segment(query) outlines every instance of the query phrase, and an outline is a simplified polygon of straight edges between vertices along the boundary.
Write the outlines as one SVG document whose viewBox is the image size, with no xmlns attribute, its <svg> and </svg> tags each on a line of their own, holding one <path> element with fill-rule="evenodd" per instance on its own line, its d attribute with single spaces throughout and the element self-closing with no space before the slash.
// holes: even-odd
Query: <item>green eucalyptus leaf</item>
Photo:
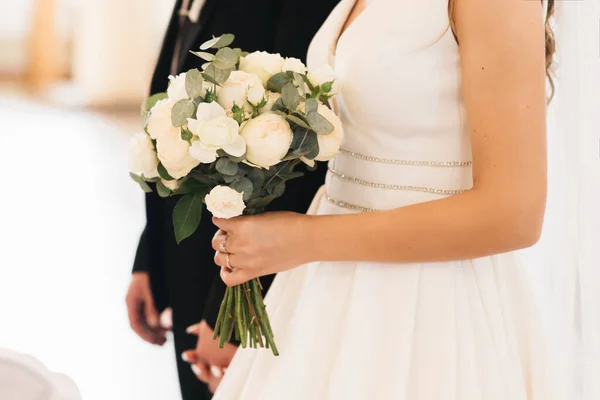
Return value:
<svg viewBox="0 0 600 400">
<path fill-rule="evenodd" d="M 158 193 L 160 197 L 165 198 L 170 196 L 171 194 L 171 190 L 165 186 L 162 182 L 163 181 L 158 181 L 156 184 L 157 193 Z"/>
<path fill-rule="evenodd" d="M 208 62 L 210 62 L 214 60 L 215 56 L 214 54 L 206 52 L 201 52 L 203 51 L 198 52 L 190 51 L 190 53 Z"/>
<path fill-rule="evenodd" d="M 176 180 L 172 177 L 171 177 L 162 163 L 159 163 L 157 169 L 158 172 L 160 177 L 165 180 L 169 181 Z"/>
<path fill-rule="evenodd" d="M 273 105 L 271 112 L 284 111 L 286 110 L 286 108 L 281 97 L 277 99 Z"/>
<path fill-rule="evenodd" d="M 313 158 L 317 156 L 319 151 L 317 135 L 314 131 L 297 129 L 299 130 L 294 131 L 294 136 L 291 147 L 293 149 L 286 156 L 282 161 L 292 160 L 296 159 L 300 157 L 315 153 L 316 148 L 316 154 Z"/>
<path fill-rule="evenodd" d="M 227 175 L 232 176 L 237 174 L 238 170 L 238 164 L 234 162 L 232 162 L 229 158 L 225 157 L 218 159 L 215 167 L 218 172 L 224 175 Z"/>
<path fill-rule="evenodd" d="M 296 110 L 302 99 L 297 89 L 292 82 L 288 82 L 288 83 L 284 85 L 281 91 L 281 98 L 285 106 L 290 110 Z"/>
<path fill-rule="evenodd" d="M 257 209 L 261 210 L 263 209 L 271 203 L 276 197 L 272 195 L 256 198 L 254 198 L 248 201 L 246 205 L 248 210 L 249 209 Z"/>
<path fill-rule="evenodd" d="M 252 168 L 247 177 L 250 179 L 254 187 L 254 193 L 255 195 L 257 191 L 260 191 L 260 189 L 263 185 L 265 182 L 265 175 L 264 170 L 256 168 Z"/>
<path fill-rule="evenodd" d="M 245 160 L 245 154 L 239 157 L 234 156 L 227 153 L 221 149 L 217 150 L 217 156 L 220 157 L 226 157 L 230 160 L 235 163 L 240 163 Z"/>
<path fill-rule="evenodd" d="M 298 127 L 297 128 L 293 130 L 293 139 L 290 148 L 293 150 L 299 149 L 302 145 L 306 139 L 310 130 L 311 129 Z"/>
<path fill-rule="evenodd" d="M 302 97 L 306 94 L 306 86 L 304 82 L 304 80 L 301 74 L 294 72 L 293 75 L 293 83 L 298 89 Z"/>
<path fill-rule="evenodd" d="M 192 100 L 183 99 L 177 102 L 173 107 L 171 113 L 171 121 L 174 127 L 180 127 L 187 124 L 187 118 L 193 118 L 196 112 L 197 107 Z"/>
<path fill-rule="evenodd" d="M 198 69 L 191 69 L 186 74 L 186 80 L 185 84 L 187 93 L 189 97 L 193 99 L 202 96 L 202 87 L 203 79 L 201 73 Z"/>
<path fill-rule="evenodd" d="M 317 100 L 313 98 L 306 99 L 305 114 L 308 114 L 312 112 L 317 112 L 318 108 L 318 102 Z"/>
<path fill-rule="evenodd" d="M 281 93 L 283 87 L 293 79 L 290 76 L 284 72 L 282 72 L 274 75 L 269 78 L 267 85 L 268 90 L 275 92 Z"/>
<path fill-rule="evenodd" d="M 207 185 L 214 186 L 218 185 L 221 177 L 220 174 L 215 175 L 211 174 L 204 173 L 204 172 L 193 171 L 188 175 L 192 178 L 203 184 Z"/>
<path fill-rule="evenodd" d="M 212 62 L 206 69 L 202 75 L 206 80 L 214 84 L 219 86 L 227 80 L 233 69 L 234 68 L 227 69 L 223 69 L 217 68 Z"/>
<path fill-rule="evenodd" d="M 318 140 L 315 141 L 313 145 L 310 152 L 307 153 L 303 156 L 306 158 L 310 160 L 314 160 L 318 155 L 320 150 Z M 316 133 L 315 135 L 315 139 L 317 137 Z"/>
<path fill-rule="evenodd" d="M 202 51 L 207 50 L 211 48 L 215 48 L 213 46 L 222 38 L 220 37 L 213 37 L 213 38 L 201 44 L 200 49 Z"/>
<path fill-rule="evenodd" d="M 200 50 L 204 51 L 210 48 L 219 48 L 228 46 L 233 42 L 235 38 L 234 35 L 230 34 L 225 34 L 223 35 L 218 37 L 214 37 L 210 40 L 204 43 L 200 46 Z"/>
<path fill-rule="evenodd" d="M 251 197 L 254 190 L 253 182 L 248 178 L 244 177 L 228 185 L 233 189 L 240 193 L 243 193 L 243 197 L 244 201 L 248 201 Z"/>
<path fill-rule="evenodd" d="M 223 175 L 222 177 L 225 183 L 228 184 L 234 182 L 242 177 L 242 175 L 238 173 L 239 174 L 231 175 L 232 176 L 227 175 Z"/>
<path fill-rule="evenodd" d="M 286 115 L 285 117 L 287 120 L 292 122 L 298 126 L 303 128 L 306 129 L 311 129 L 309 125 L 303 120 L 297 116 L 295 115 Z"/>
<path fill-rule="evenodd" d="M 216 54 L 213 62 L 212 62 L 215 68 L 224 70 L 229 69 L 233 69 L 238 62 L 240 55 L 240 51 L 237 51 L 228 47 L 224 47 L 219 50 Z"/>
<path fill-rule="evenodd" d="M 160 177 L 146 178 L 142 173 L 141 177 L 145 182 L 154 183 L 155 183 L 161 180 Z"/>
<path fill-rule="evenodd" d="M 130 177 L 137 183 L 138 183 L 141 188 L 144 192 L 148 193 L 152 192 L 152 190 L 150 186 L 144 181 L 142 177 L 133 173 L 130 173 Z"/>
<path fill-rule="evenodd" d="M 186 238 L 193 234 L 198 227 L 201 219 L 203 207 L 203 196 L 196 193 L 191 193 L 183 196 L 178 202 L 173 211 L 173 221 L 175 237 L 178 244 Z"/>
<path fill-rule="evenodd" d="M 334 127 L 325 117 L 314 111 L 307 113 L 307 118 L 311 128 L 318 134 L 323 135 L 327 135 L 333 132 Z"/>
<path fill-rule="evenodd" d="M 304 173 L 299 171 L 293 171 L 295 172 L 288 173 L 285 175 L 285 179 L 286 181 L 304 176 Z"/>
<path fill-rule="evenodd" d="M 219 39 L 212 47 L 215 48 L 220 48 L 228 46 L 234 42 L 235 36 L 232 34 L 223 34 Z"/>
<path fill-rule="evenodd" d="M 285 191 L 286 185 L 286 184 L 285 180 L 281 180 L 274 186 L 273 193 L 272 193 L 274 196 L 279 197 L 283 195 Z"/>
<path fill-rule="evenodd" d="M 211 190 L 212 186 L 201 182 L 195 179 L 186 179 L 181 183 L 180 187 L 173 192 L 173 194 L 180 195 L 191 193 L 195 193 L 199 194 L 203 196 L 207 194 Z"/>
</svg>

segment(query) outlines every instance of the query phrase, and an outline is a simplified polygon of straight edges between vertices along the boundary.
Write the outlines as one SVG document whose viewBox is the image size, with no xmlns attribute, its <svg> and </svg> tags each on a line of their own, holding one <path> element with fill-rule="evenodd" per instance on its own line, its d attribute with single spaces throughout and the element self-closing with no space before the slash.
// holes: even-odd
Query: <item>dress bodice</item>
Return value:
<svg viewBox="0 0 600 400">
<path fill-rule="evenodd" d="M 308 55 L 309 66 L 313 67 L 327 63 L 333 66 L 342 90 L 337 97 L 339 114 L 344 126 L 345 135 L 343 150 L 330 164 L 327 190 L 329 198 L 367 209 L 388 209 L 454 194 L 472 187 L 470 142 L 463 110 L 458 46 L 450 29 L 447 0 L 372 0 L 350 26 L 340 35 L 341 30 L 357 0 L 342 0 L 313 40 Z"/>
</svg>

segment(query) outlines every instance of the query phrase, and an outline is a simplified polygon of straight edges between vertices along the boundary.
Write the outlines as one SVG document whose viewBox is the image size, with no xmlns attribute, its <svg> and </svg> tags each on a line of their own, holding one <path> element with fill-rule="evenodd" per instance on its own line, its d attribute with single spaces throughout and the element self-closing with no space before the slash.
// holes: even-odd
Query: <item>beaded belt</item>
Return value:
<svg viewBox="0 0 600 400">
<path fill-rule="evenodd" d="M 456 195 L 464 192 L 466 190 L 458 189 L 439 189 L 426 187 L 407 185 L 386 184 L 367 181 L 351 176 L 329 166 L 328 169 L 331 174 L 340 179 L 353 183 L 369 187 L 391 190 L 410 191 L 420 192 L 441 195 Z M 444 168 L 467 167 L 472 165 L 472 161 L 431 161 L 411 160 L 389 159 L 368 156 L 342 148 L 339 153 L 348 155 L 352 157 L 366 161 L 386 164 L 416 166 L 425 167 Z M 369 208 L 347 202 L 327 196 L 327 200 L 332 204 L 344 208 L 365 212 L 378 211 L 375 209 Z"/>
</svg>

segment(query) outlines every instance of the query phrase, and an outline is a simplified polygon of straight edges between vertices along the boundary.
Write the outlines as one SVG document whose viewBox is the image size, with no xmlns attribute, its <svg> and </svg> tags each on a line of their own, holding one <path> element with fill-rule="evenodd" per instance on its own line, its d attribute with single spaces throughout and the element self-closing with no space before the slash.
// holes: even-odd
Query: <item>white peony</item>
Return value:
<svg viewBox="0 0 600 400">
<path fill-rule="evenodd" d="M 168 181 L 168 180 L 161 179 L 161 181 L 165 187 L 166 187 L 172 191 L 178 190 L 181 185 L 182 180 L 172 180 Z"/>
<path fill-rule="evenodd" d="M 182 178 L 188 174 L 193 169 L 201 163 L 189 154 L 190 144 L 186 141 L 182 139 L 179 131 L 176 132 L 163 135 L 157 140 L 157 154 L 159 159 L 171 177 L 178 179 Z"/>
<path fill-rule="evenodd" d="M 242 215 L 245 208 L 245 204 L 243 200 L 243 193 L 240 193 L 229 187 L 220 185 L 213 188 L 205 198 L 205 202 L 208 210 L 217 218 L 233 218 Z"/>
<path fill-rule="evenodd" d="M 169 76 L 170 83 L 167 92 L 168 97 L 171 102 L 175 103 L 180 100 L 185 99 L 189 99 L 186 89 L 186 73 L 182 73 L 176 76 Z"/>
<path fill-rule="evenodd" d="M 291 58 L 286 58 L 284 62 L 282 67 L 282 71 L 291 71 L 296 72 L 300 74 L 304 74 L 308 71 L 304 63 L 300 60 L 296 58 L 290 57 Z"/>
<path fill-rule="evenodd" d="M 282 71 L 284 60 L 279 54 L 272 54 L 262 51 L 256 51 L 240 59 L 239 69 L 246 72 L 258 75 L 261 80 L 265 88 L 270 77 Z"/>
<path fill-rule="evenodd" d="M 289 124 L 284 118 L 277 114 L 268 112 L 248 121 L 243 127 L 241 134 L 246 141 L 247 149 L 246 158 L 248 162 L 261 167 L 268 168 L 280 162 L 288 152 L 293 138 L 293 134 Z"/>
<path fill-rule="evenodd" d="M 247 102 L 248 100 L 255 104 L 260 103 L 264 97 L 265 91 L 260 79 L 257 75 L 251 73 L 247 73 L 243 71 L 233 71 L 226 82 L 219 88 L 217 88 L 217 102 L 227 110 L 231 110 L 234 104 L 244 108 L 248 111 L 252 111 L 252 107 Z"/>
<path fill-rule="evenodd" d="M 315 160 L 320 161 L 327 161 L 331 159 L 339 152 L 344 136 L 344 134 L 341 121 L 335 113 L 328 107 L 323 104 L 319 104 L 317 112 L 328 120 L 334 127 L 333 132 L 327 135 L 317 135 L 319 147 L 319 153 Z"/>
<path fill-rule="evenodd" d="M 199 104 L 195 119 L 188 119 L 188 128 L 197 139 L 192 141 L 192 145 L 189 151 L 191 156 L 202 163 L 210 163 L 216 160 L 217 156 L 217 151 L 221 149 L 233 156 L 238 157 L 243 156 L 246 150 L 246 144 L 243 138 L 239 134 L 239 125 L 235 120 L 227 116 L 225 111 L 222 106 L 215 102 Z"/>
<path fill-rule="evenodd" d="M 329 65 L 325 65 L 315 69 L 309 69 L 307 76 L 312 85 L 316 87 L 328 82 L 333 82 L 332 89 L 330 92 L 331 95 L 335 95 L 339 92 L 340 86 L 336 78 L 334 70 Z"/>
<path fill-rule="evenodd" d="M 157 155 L 150 137 L 146 133 L 140 132 L 133 136 L 130 141 L 129 148 L 129 165 L 130 171 L 138 174 L 142 174 L 146 178 L 153 178 L 158 176 L 157 168 L 158 164 L 158 160 Z"/>
<path fill-rule="evenodd" d="M 179 132 L 179 128 L 173 127 L 171 120 L 171 113 L 174 103 L 166 99 L 164 99 L 157 102 L 150 112 L 146 129 L 152 139 L 157 139 L 166 134 L 173 134 Z"/>
<path fill-rule="evenodd" d="M 271 111 L 276 101 L 280 98 L 280 94 L 275 92 L 267 91 L 265 95 L 267 101 L 265 105 L 260 111 L 261 113 L 265 113 L 266 112 Z"/>
</svg>

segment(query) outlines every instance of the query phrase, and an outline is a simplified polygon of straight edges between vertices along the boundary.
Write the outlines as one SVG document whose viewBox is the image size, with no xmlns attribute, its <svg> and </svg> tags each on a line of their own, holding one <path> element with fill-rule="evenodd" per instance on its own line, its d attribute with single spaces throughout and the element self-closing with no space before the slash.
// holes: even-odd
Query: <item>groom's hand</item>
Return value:
<svg viewBox="0 0 600 400">
<path fill-rule="evenodd" d="M 132 279 L 127 293 L 126 300 L 129 320 L 131 328 L 145 341 L 152 344 L 161 345 L 165 343 L 166 339 L 166 330 L 161 326 L 159 314 L 155 307 L 151 291 L 149 276 L 147 272 L 133 272 Z"/>
<path fill-rule="evenodd" d="M 213 339 L 214 332 L 205 320 L 188 328 L 188 333 L 198 335 L 197 346 L 195 350 L 191 350 L 184 353 L 184 359 L 187 359 L 192 365 L 194 372 L 198 379 L 208 384 L 210 390 L 214 393 L 220 382 L 223 375 L 223 371 L 228 367 L 237 349 L 237 347 L 227 342 L 222 350 L 219 346 L 219 341 Z"/>
</svg>

